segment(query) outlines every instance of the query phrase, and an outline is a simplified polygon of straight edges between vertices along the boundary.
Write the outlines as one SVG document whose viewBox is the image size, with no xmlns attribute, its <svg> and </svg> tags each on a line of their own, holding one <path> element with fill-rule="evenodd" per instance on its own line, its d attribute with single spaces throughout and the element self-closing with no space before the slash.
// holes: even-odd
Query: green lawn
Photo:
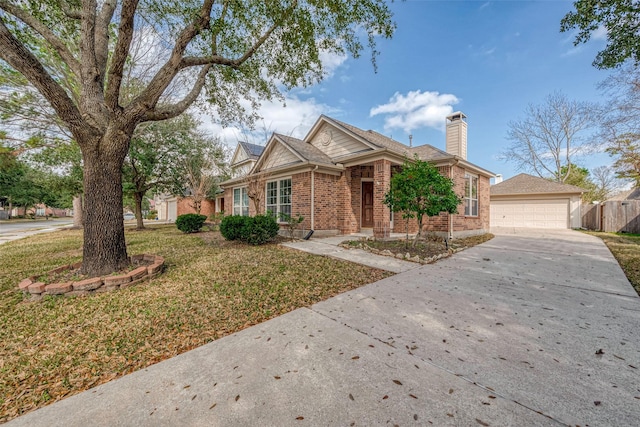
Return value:
<svg viewBox="0 0 640 427">
<path fill-rule="evenodd" d="M 622 268 L 630 282 L 640 296 L 640 234 L 625 234 L 598 232 L 589 232 L 587 233 L 598 237 L 602 239 L 608 247 Z"/>
<path fill-rule="evenodd" d="M 166 261 L 165 273 L 149 282 L 119 291 L 78 298 L 48 297 L 40 302 L 25 302 L 16 287 L 20 279 L 81 260 L 81 231 L 64 230 L 8 243 L 0 247 L 0 423 L 26 412 L 166 359 L 237 331 L 300 307 L 307 306 L 337 294 L 381 279 L 390 273 L 328 258 L 315 256 L 274 245 L 252 247 L 222 240 L 217 232 L 184 235 L 173 226 L 162 226 L 140 232 L 127 230 L 128 254 L 151 253 L 163 256 Z"/>
</svg>

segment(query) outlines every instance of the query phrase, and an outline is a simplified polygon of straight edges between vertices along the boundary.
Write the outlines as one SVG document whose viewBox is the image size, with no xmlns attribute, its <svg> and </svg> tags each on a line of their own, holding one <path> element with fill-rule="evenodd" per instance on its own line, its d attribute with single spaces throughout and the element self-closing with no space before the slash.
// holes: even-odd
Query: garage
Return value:
<svg viewBox="0 0 640 427">
<path fill-rule="evenodd" d="M 490 206 L 491 218 L 491 225 L 495 227 L 518 227 L 564 229 L 569 228 L 568 218 L 569 208 L 569 199 L 561 199 L 555 200 L 551 199 L 531 200 L 523 199 L 525 200 L 510 200 L 492 201 Z"/>
<path fill-rule="evenodd" d="M 583 189 L 570 185 L 558 183 L 526 174 L 521 174 L 492 186 L 490 194 L 490 219 L 491 227 L 514 227 L 552 229 L 580 228 L 580 202 Z"/>
</svg>

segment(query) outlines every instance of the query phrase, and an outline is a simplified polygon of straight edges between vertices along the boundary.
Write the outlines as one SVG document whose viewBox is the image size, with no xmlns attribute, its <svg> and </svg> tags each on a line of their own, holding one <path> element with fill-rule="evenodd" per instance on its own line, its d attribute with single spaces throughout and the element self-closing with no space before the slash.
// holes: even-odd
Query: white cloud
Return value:
<svg viewBox="0 0 640 427">
<path fill-rule="evenodd" d="M 606 40 L 608 35 L 607 29 L 603 26 L 599 26 L 595 31 L 593 31 L 591 35 L 592 39 L 597 40 Z"/>
<path fill-rule="evenodd" d="M 236 147 L 238 139 L 261 145 L 265 145 L 270 135 L 275 132 L 298 138 L 303 138 L 321 114 L 338 114 L 340 110 L 319 102 L 310 95 L 315 91 L 321 92 L 326 89 L 313 87 L 299 88 L 293 92 L 285 93 L 284 106 L 281 101 L 276 100 L 263 102 L 257 113 L 263 119 L 256 121 L 254 130 L 237 126 L 222 128 L 216 116 L 212 116 L 201 113 L 197 115 L 202 122 L 201 128 L 208 132 L 212 136 L 218 136 L 230 147 Z M 344 66 L 349 56 L 321 50 L 320 57 L 323 67 L 325 80 L 333 77 L 339 68 Z M 250 102 L 240 102 L 247 111 L 251 111 Z"/>
<path fill-rule="evenodd" d="M 321 51 L 319 55 L 324 71 L 324 78 L 326 79 L 331 77 L 335 74 L 336 70 L 344 64 L 348 59 L 347 55 L 329 52 L 325 51 Z"/>
<path fill-rule="evenodd" d="M 374 116 L 380 114 L 386 115 L 384 128 L 388 130 L 396 128 L 401 129 L 408 133 L 415 129 L 423 127 L 428 127 L 443 130 L 445 122 L 445 117 L 453 112 L 453 105 L 457 104 L 459 100 L 454 94 L 441 94 L 437 92 L 424 92 L 418 91 L 411 91 L 404 95 L 397 92 L 391 97 L 388 103 L 375 107 L 370 110 L 370 116 Z"/>
<path fill-rule="evenodd" d="M 256 122 L 254 130 L 238 127 L 222 127 L 218 122 L 217 118 L 202 114 L 198 115 L 202 123 L 201 128 L 212 136 L 219 136 L 229 147 L 235 147 L 238 140 L 242 140 L 261 145 L 265 145 L 270 135 L 275 132 L 298 138 L 303 138 L 321 114 L 328 114 L 337 113 L 336 109 L 318 102 L 314 98 L 300 99 L 295 96 L 290 95 L 285 98 L 285 105 L 278 101 L 264 102 L 257 113 L 263 118 Z M 250 108 L 249 102 L 244 106 Z"/>
</svg>

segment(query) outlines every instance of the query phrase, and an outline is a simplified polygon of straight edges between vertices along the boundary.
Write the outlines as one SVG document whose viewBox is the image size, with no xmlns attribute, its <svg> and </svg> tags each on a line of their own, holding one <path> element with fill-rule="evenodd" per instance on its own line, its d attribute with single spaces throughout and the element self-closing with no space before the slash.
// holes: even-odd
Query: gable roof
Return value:
<svg viewBox="0 0 640 427">
<path fill-rule="evenodd" d="M 314 163 L 329 164 L 333 165 L 334 164 L 327 155 L 314 146 L 299 139 L 281 134 L 274 133 L 275 136 L 290 149 L 296 153 L 300 157 L 307 161 Z"/>
<path fill-rule="evenodd" d="M 416 153 L 420 159 L 425 161 L 440 160 L 454 157 L 453 155 L 428 144 L 414 147 L 410 147 L 393 139 L 372 130 L 363 130 L 347 123 L 342 122 L 332 118 L 328 118 L 371 144 L 380 148 L 385 148 L 408 157 L 412 157 Z"/>
<path fill-rule="evenodd" d="M 252 160 L 257 160 L 264 150 L 264 148 L 266 147 L 242 141 L 238 141 L 238 143 Z"/>
<path fill-rule="evenodd" d="M 522 173 L 490 187 L 490 196 L 499 195 L 532 194 L 555 193 L 553 194 L 574 193 L 584 193 L 585 190 L 576 186 L 566 184 L 562 184 L 538 177 Z"/>
<path fill-rule="evenodd" d="M 387 148 L 400 153 L 404 152 L 408 148 L 403 144 L 374 131 L 370 130 L 365 131 L 352 125 L 343 122 L 332 118 L 327 117 L 328 119 L 368 142 L 370 144 L 379 148 Z"/>
</svg>

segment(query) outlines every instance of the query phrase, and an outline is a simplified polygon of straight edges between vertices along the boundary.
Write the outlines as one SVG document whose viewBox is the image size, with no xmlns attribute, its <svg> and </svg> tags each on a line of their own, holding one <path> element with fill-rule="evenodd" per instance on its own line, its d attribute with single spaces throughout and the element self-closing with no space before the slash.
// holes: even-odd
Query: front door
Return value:
<svg viewBox="0 0 640 427">
<path fill-rule="evenodd" d="M 372 228 L 374 224 L 373 217 L 373 182 L 362 182 L 362 215 L 361 228 Z"/>
</svg>

